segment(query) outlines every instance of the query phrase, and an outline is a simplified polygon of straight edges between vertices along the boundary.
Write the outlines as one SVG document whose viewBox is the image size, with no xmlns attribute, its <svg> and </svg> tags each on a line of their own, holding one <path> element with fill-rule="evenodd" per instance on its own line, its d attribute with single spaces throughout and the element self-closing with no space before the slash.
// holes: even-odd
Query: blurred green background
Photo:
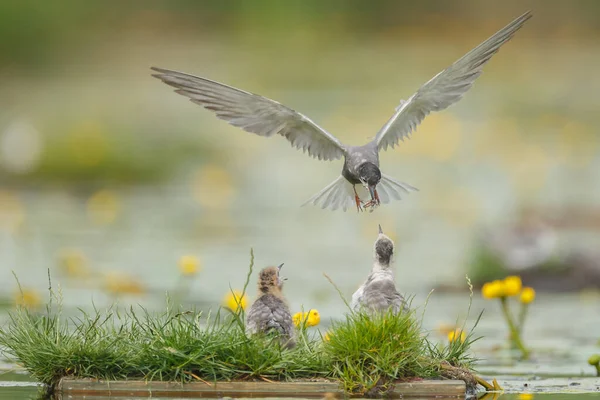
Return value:
<svg viewBox="0 0 600 400">
<path fill-rule="evenodd" d="M 463 288 L 467 271 L 476 283 L 534 269 L 524 283 L 554 291 L 590 289 L 600 286 L 596 249 L 600 224 L 599 106 L 600 4 L 594 1 L 481 2 L 477 1 L 233 1 L 41 2 L 25 0 L 0 3 L 0 293 L 8 306 L 20 298 L 12 270 L 37 304 L 46 299 L 47 269 L 64 287 L 65 303 L 80 306 L 113 301 L 126 295 L 126 301 L 162 304 L 165 289 L 179 292 L 182 301 L 209 306 L 220 304 L 230 286 L 240 288 L 247 268 L 249 247 L 255 247 L 258 267 L 285 262 L 292 307 L 321 307 L 326 315 L 338 315 L 343 306 L 321 274 L 326 271 L 349 296 L 369 271 L 378 222 L 399 246 L 396 265 L 401 290 L 423 296 L 433 287 Z M 338 176 L 342 164 L 317 162 L 292 149 L 282 138 L 264 139 L 227 125 L 150 76 L 150 65 L 174 69 L 206 77 L 270 97 L 304 113 L 345 142 L 358 145 L 374 135 L 402 98 L 407 99 L 419 86 L 529 8 L 535 17 L 493 58 L 466 97 L 448 110 L 428 116 L 410 140 L 381 156 L 385 172 L 421 190 L 370 214 L 331 212 L 298 205 Z"/>
</svg>

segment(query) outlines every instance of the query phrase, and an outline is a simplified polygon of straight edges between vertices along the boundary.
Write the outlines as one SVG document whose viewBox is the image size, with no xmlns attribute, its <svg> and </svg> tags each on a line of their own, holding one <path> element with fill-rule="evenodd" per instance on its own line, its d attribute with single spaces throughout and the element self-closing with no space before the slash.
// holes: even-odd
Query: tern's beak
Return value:
<svg viewBox="0 0 600 400">
<path fill-rule="evenodd" d="M 375 201 L 375 190 L 376 186 L 374 185 L 369 185 L 368 187 L 371 197 L 372 200 Z"/>
<path fill-rule="evenodd" d="M 383 234 L 383 232 L 380 224 L 378 225 L 379 229 L 379 234 Z"/>
</svg>

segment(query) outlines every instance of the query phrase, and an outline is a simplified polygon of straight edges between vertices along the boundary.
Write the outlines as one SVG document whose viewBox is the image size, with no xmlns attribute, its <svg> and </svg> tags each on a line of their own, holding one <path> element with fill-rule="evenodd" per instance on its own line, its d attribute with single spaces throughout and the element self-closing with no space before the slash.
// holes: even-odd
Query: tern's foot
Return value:
<svg viewBox="0 0 600 400">
<path fill-rule="evenodd" d="M 371 209 L 371 211 L 376 207 L 380 205 L 380 200 L 378 194 L 376 189 L 374 192 L 375 197 L 366 203 L 364 205 L 365 208 L 370 207 Z"/>
<path fill-rule="evenodd" d="M 363 211 L 363 208 L 361 206 L 362 200 L 357 196 L 359 195 L 355 194 L 355 199 L 357 210 L 357 212 Z"/>
</svg>

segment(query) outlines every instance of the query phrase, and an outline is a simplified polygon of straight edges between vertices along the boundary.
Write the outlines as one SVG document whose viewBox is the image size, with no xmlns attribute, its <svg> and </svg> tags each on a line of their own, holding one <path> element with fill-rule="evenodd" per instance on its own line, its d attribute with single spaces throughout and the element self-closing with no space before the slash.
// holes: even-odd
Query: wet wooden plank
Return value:
<svg viewBox="0 0 600 400">
<path fill-rule="evenodd" d="M 295 397 L 314 398 L 331 397 L 341 398 L 345 395 L 337 382 L 223 382 L 211 383 L 193 382 L 184 384 L 173 382 L 115 381 L 106 381 L 87 379 L 73 379 L 63 378 L 60 382 L 57 389 L 63 396 L 70 399 L 85 398 L 92 396 L 133 397 L 204 397 L 208 398 L 215 397 Z M 390 398 L 423 396 L 458 397 L 465 397 L 466 386 L 463 381 L 446 380 L 442 381 L 417 381 L 397 384 Z"/>
</svg>

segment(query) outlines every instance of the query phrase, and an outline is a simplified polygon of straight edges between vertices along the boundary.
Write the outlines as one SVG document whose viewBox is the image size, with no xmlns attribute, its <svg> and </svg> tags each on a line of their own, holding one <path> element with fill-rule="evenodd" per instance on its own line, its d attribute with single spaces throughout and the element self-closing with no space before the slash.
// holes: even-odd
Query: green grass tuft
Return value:
<svg viewBox="0 0 600 400">
<path fill-rule="evenodd" d="M 346 392 L 357 393 L 366 393 L 376 388 L 380 390 L 386 391 L 394 380 L 415 377 L 427 377 L 435 375 L 429 368 L 429 363 L 423 363 L 424 351 L 427 351 L 426 340 L 421 335 L 419 323 L 414 317 L 413 313 L 395 315 L 391 312 L 372 316 L 356 313 L 348 314 L 343 322 L 335 324 L 326 347 L 326 352 L 331 359 L 334 375 L 343 380 Z"/>
<path fill-rule="evenodd" d="M 268 336 L 246 336 L 244 329 L 244 312 L 219 311 L 213 315 L 173 309 L 167 300 L 167 311 L 161 314 L 151 313 L 140 307 L 122 310 L 115 307 L 91 313 L 80 312 L 78 318 L 63 318 L 59 297 L 50 290 L 52 299 L 44 315 L 34 313 L 25 308 L 19 308 L 10 314 L 9 324 L 0 329 L 0 341 L 4 354 L 26 368 L 32 376 L 52 389 L 62 377 L 95 378 L 110 380 L 140 379 L 187 382 L 196 380 L 213 381 L 259 379 L 276 381 L 323 378 L 340 381 L 348 393 L 366 395 L 380 395 L 391 389 L 395 381 L 416 378 L 433 378 L 450 377 L 468 378 L 472 360 L 468 355 L 468 349 L 473 340 L 470 333 L 465 342 L 456 341 L 444 346 L 430 342 L 414 312 L 395 315 L 390 312 L 374 316 L 349 312 L 342 321 L 334 322 L 326 341 L 318 334 L 310 335 L 305 328 L 299 329 L 296 348 L 290 350 L 281 348 L 278 340 Z"/>
</svg>

